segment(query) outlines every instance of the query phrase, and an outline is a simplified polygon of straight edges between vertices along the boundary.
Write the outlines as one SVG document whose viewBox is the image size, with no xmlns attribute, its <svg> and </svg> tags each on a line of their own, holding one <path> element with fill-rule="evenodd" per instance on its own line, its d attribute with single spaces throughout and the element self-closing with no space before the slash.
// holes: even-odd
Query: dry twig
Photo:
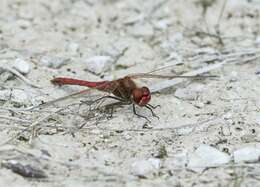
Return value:
<svg viewBox="0 0 260 187">
<path fill-rule="evenodd" d="M 33 83 L 32 82 L 32 81 L 23 76 L 23 75 L 14 69 L 9 67 L 0 67 L 2 68 L 6 71 L 9 71 L 10 72 L 19 78 L 24 82 L 29 85 L 35 88 L 40 88 L 39 86 Z"/>
</svg>

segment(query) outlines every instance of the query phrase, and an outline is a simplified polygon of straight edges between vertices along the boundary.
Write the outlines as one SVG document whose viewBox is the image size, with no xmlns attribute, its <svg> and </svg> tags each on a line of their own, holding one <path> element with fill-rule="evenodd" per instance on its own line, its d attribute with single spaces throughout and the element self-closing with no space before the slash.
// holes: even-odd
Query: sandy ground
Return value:
<svg viewBox="0 0 260 187">
<path fill-rule="evenodd" d="M 260 155 L 260 119 L 259 115 L 260 105 L 259 99 L 260 87 L 259 77 L 260 37 L 260 2 L 256 0 L 160 0 L 156 1 L 124 0 L 0 0 L 0 62 L 1 68 L 0 113 L 0 158 L 1 162 L 0 177 L 0 186 L 171 186 L 260 186 L 260 169 L 258 159 Z M 159 74 L 181 74 L 223 62 L 222 66 L 208 73 L 220 77 L 201 80 L 191 80 L 160 90 L 152 95 L 151 105 L 162 105 L 154 110 L 161 119 L 153 118 L 147 109 L 137 108 L 138 112 L 150 119 L 151 123 L 134 115 L 131 106 L 124 106 L 115 109 L 111 118 L 106 102 L 90 105 L 90 101 L 105 94 L 95 91 L 82 97 L 72 98 L 50 105 L 44 105 L 28 110 L 29 108 L 83 89 L 77 86 L 66 86 L 60 87 L 52 85 L 49 81 L 56 76 L 65 76 L 90 80 L 111 80 L 133 73 L 142 73 L 169 66 L 157 72 Z M 138 83 L 157 88 L 163 80 L 144 80 Z M 235 151 L 249 148 L 252 152 L 236 155 Z M 104 62 L 104 67 L 99 65 L 100 61 Z"/>
</svg>

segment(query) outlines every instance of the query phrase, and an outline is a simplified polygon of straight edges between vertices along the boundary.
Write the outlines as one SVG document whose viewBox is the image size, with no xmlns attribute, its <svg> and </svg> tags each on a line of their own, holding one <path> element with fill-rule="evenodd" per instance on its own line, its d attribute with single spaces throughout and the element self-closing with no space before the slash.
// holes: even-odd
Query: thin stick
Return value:
<svg viewBox="0 0 260 187">
<path fill-rule="evenodd" d="M 18 118 L 14 117 L 7 116 L 1 115 L 0 114 L 0 118 L 9 120 L 14 121 L 20 122 L 23 123 L 30 123 L 30 121 Z"/>
<path fill-rule="evenodd" d="M 16 70 L 12 68 L 8 67 L 0 67 L 3 68 L 5 70 L 10 72 L 15 75 L 24 82 L 29 85 L 36 88 L 41 88 L 39 86 L 32 83 L 32 81 L 23 76 L 23 75 Z"/>
<path fill-rule="evenodd" d="M 35 121 L 29 126 L 18 133 L 14 136 L 1 143 L 0 142 L 0 146 L 2 146 L 10 142 L 15 139 L 15 138 L 19 136 L 29 129 L 31 128 L 33 129 L 40 123 L 48 118 L 55 113 L 59 112 L 60 111 L 64 109 L 62 108 L 59 109 L 54 112 L 50 114 L 44 115 L 46 116 L 41 117 Z"/>
</svg>

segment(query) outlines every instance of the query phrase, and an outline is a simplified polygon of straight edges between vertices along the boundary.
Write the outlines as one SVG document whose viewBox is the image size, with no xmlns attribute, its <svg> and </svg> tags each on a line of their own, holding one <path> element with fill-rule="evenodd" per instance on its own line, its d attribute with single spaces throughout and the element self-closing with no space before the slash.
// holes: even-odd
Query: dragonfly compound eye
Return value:
<svg viewBox="0 0 260 187">
<path fill-rule="evenodd" d="M 144 106 L 151 100 L 151 96 L 150 91 L 147 87 L 142 87 L 142 98 L 140 102 L 139 103 L 140 106 Z"/>
<path fill-rule="evenodd" d="M 133 90 L 132 95 L 132 100 L 137 104 L 140 106 L 144 106 L 150 101 L 151 97 L 149 89 L 146 87 L 141 87 L 143 88 L 138 88 Z"/>
</svg>

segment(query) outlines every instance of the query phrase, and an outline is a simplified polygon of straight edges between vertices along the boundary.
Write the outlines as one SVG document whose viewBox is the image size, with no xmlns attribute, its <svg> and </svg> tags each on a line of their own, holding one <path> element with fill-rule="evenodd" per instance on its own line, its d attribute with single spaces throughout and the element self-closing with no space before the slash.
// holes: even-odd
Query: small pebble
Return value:
<svg viewBox="0 0 260 187">
<path fill-rule="evenodd" d="M 112 57 L 108 56 L 94 56 L 96 57 L 92 57 L 87 59 L 83 62 L 88 70 L 96 74 L 99 74 L 109 69 L 113 63 L 113 61 Z"/>
<path fill-rule="evenodd" d="M 160 168 L 160 161 L 159 159 L 151 158 L 147 160 L 145 160 L 137 161 L 132 164 L 131 167 L 131 173 L 136 176 L 144 177 L 155 172 L 156 170 Z"/>
<path fill-rule="evenodd" d="M 132 138 L 132 136 L 128 133 L 124 133 L 123 136 L 124 139 L 127 140 L 131 140 Z"/>
<path fill-rule="evenodd" d="M 233 155 L 234 157 L 234 161 L 235 163 L 244 162 L 255 162 L 259 161 L 260 155 L 260 148 L 250 147 L 245 147 L 247 148 L 242 148 L 235 151 L 234 151 Z"/>
<path fill-rule="evenodd" d="M 3 71 L 0 75 L 0 79 L 2 82 L 6 82 L 8 80 L 12 79 L 14 76 L 15 75 L 10 72 L 6 71 L 4 73 Z"/>
<path fill-rule="evenodd" d="M 255 41 L 256 44 L 259 45 L 260 45 L 260 36 L 258 36 Z"/>
<path fill-rule="evenodd" d="M 161 167 L 161 163 L 160 159 L 154 158 L 149 158 L 148 161 L 152 164 L 155 169 L 159 169 Z"/>
<path fill-rule="evenodd" d="M 43 56 L 40 60 L 40 64 L 47 67 L 54 68 L 56 69 L 61 67 L 66 64 L 68 64 L 66 63 L 70 60 L 65 58 L 59 57 L 47 56 Z"/>
<path fill-rule="evenodd" d="M 191 154 L 189 155 L 189 159 L 188 168 L 196 172 L 201 172 L 205 169 L 209 167 L 215 167 L 220 165 L 227 164 L 230 160 L 231 159 L 229 155 L 220 151 L 213 147 L 203 144 L 202 144 Z"/>
<path fill-rule="evenodd" d="M 26 61 L 20 58 L 17 58 L 13 63 L 12 65 L 13 67 L 14 68 L 18 71 L 23 74 L 28 74 L 30 71 L 30 64 Z"/>
<path fill-rule="evenodd" d="M 12 97 L 14 101 L 25 103 L 29 102 L 29 97 L 25 91 L 17 89 L 15 89 L 11 91 L 12 93 Z"/>
<path fill-rule="evenodd" d="M 20 103 L 25 103 L 29 102 L 29 97 L 25 91 L 17 89 L 12 89 L 14 90 L 0 90 L 0 100 L 5 100 L 5 101 L 9 100 Z"/>
<path fill-rule="evenodd" d="M 231 134 L 230 128 L 227 123 L 226 125 L 222 126 L 222 134 L 225 136 L 230 136 Z"/>
<path fill-rule="evenodd" d="M 229 78 L 229 82 L 237 82 L 238 78 L 238 72 L 234 71 L 233 70 L 230 74 Z"/>
<path fill-rule="evenodd" d="M 228 119 L 232 119 L 233 114 L 231 112 L 227 112 L 223 115 L 223 119 L 228 120 Z"/>
</svg>

